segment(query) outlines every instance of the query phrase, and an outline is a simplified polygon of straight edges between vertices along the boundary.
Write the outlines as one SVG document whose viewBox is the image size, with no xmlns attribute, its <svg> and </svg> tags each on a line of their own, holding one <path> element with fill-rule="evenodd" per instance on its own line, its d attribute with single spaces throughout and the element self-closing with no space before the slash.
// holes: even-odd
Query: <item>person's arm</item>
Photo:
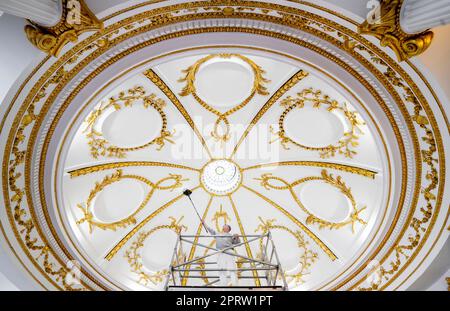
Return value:
<svg viewBox="0 0 450 311">
<path fill-rule="evenodd" d="M 240 241 L 240 237 L 236 234 L 234 234 L 232 238 L 232 244 L 237 244 L 241 243 Z"/>
<path fill-rule="evenodd" d="M 216 235 L 216 231 L 211 228 L 205 224 L 205 223 L 202 219 L 202 223 L 207 230 L 212 235 Z"/>
</svg>

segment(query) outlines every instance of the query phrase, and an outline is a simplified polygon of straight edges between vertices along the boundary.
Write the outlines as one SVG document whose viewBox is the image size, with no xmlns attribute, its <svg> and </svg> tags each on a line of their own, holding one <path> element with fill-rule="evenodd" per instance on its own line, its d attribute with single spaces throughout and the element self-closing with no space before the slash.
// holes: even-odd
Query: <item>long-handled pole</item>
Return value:
<svg viewBox="0 0 450 311">
<path fill-rule="evenodd" d="M 182 193 L 188 197 L 197 215 L 206 231 L 207 232 L 210 234 L 210 233 L 207 227 L 205 226 L 201 217 L 197 210 L 193 201 L 191 198 L 192 191 L 188 189 L 187 189 Z"/>
</svg>

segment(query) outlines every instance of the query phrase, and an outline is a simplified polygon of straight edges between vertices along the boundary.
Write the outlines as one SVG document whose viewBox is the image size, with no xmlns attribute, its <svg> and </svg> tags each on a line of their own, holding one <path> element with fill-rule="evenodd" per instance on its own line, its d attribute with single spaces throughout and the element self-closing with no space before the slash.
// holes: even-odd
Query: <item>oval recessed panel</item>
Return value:
<svg viewBox="0 0 450 311">
<path fill-rule="evenodd" d="M 108 140 L 113 145 L 126 148 L 127 147 L 133 147 L 143 145 L 151 141 L 158 136 L 161 129 L 161 118 L 158 112 L 152 108 L 145 108 L 141 105 L 136 104 L 133 106 L 120 109 L 109 114 L 105 119 L 102 125 L 102 133 L 106 140 Z"/>
<path fill-rule="evenodd" d="M 128 179 L 124 179 L 106 186 L 96 197 L 93 206 L 93 213 L 98 220 L 102 222 L 108 223 L 120 220 L 126 218 L 137 209 L 144 198 L 144 190 L 139 181 Z"/>
<path fill-rule="evenodd" d="M 173 248 L 176 242 L 177 238 L 177 234 L 170 230 L 163 229 L 161 230 L 155 231 L 152 235 L 147 238 L 145 242 L 141 252 L 143 266 L 150 271 L 156 271 L 168 268 L 171 258 L 173 254 Z"/>
<path fill-rule="evenodd" d="M 322 181 L 311 181 L 303 186 L 301 192 L 300 199 L 304 206 L 313 214 L 318 217 L 331 222 L 339 222 L 345 220 L 349 214 L 351 206 L 347 197 L 338 189 Z"/>
<path fill-rule="evenodd" d="M 248 64 L 240 60 L 232 59 L 214 59 L 202 65 L 196 76 L 195 86 L 198 94 L 207 104 L 217 107 L 226 107 L 238 105 L 247 98 L 251 93 L 254 79 L 252 70 Z"/>
<path fill-rule="evenodd" d="M 344 125 L 341 121 L 338 116 L 333 113 L 328 112 L 325 108 L 314 108 L 306 105 L 305 107 L 300 109 L 294 108 L 286 117 L 284 124 L 286 134 L 293 140 L 305 146 L 318 147 L 325 147 L 336 143 L 343 135 L 345 130 Z"/>
</svg>

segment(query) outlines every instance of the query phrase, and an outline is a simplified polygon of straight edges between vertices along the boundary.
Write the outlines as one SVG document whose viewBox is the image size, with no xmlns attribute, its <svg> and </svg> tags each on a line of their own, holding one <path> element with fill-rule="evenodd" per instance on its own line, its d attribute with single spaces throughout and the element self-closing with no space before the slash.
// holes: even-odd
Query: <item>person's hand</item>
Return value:
<svg viewBox="0 0 450 311">
<path fill-rule="evenodd" d="M 239 235 L 237 234 L 233 234 L 233 238 L 238 239 L 239 237 Z"/>
</svg>

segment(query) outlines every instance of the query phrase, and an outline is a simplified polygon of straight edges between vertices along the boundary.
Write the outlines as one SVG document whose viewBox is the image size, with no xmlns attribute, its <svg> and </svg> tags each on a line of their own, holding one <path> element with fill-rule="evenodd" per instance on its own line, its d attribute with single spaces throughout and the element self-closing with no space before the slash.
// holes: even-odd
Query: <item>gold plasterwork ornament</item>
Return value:
<svg viewBox="0 0 450 311">
<path fill-rule="evenodd" d="M 184 216 L 181 216 L 178 220 L 173 217 L 169 217 L 170 222 L 171 223 L 157 226 L 147 231 L 140 232 L 137 238 L 131 245 L 124 255 L 130 266 L 132 272 L 138 275 L 138 279 L 137 282 L 146 286 L 150 283 L 157 285 L 163 282 L 170 271 L 166 268 L 158 271 L 150 272 L 144 267 L 142 254 L 140 249 L 144 246 L 147 239 L 158 231 L 165 230 L 173 231 L 177 236 L 188 229 L 182 222 Z M 181 252 L 178 253 L 179 258 L 186 256 Z"/>
<path fill-rule="evenodd" d="M 30 24 L 26 25 L 24 29 L 26 35 L 29 41 L 39 49 L 48 54 L 54 56 L 58 56 L 63 47 L 70 42 L 77 42 L 80 34 L 89 31 L 94 31 L 103 29 L 103 24 L 90 10 L 83 0 L 62 0 L 62 15 L 60 20 L 56 25 L 49 27 L 42 26 L 30 21 Z"/>
<path fill-rule="evenodd" d="M 91 234 L 95 226 L 104 230 L 111 230 L 115 231 L 119 228 L 124 228 L 132 224 L 136 224 L 136 220 L 135 216 L 145 207 L 157 190 L 163 191 L 166 190 L 172 191 L 182 186 L 184 181 L 188 181 L 180 175 L 170 174 L 166 177 L 159 180 L 155 183 L 142 176 L 131 174 L 123 174 L 123 171 L 119 169 L 114 173 L 103 178 L 103 180 L 96 183 L 94 187 L 91 191 L 86 202 L 82 204 L 78 204 L 77 206 L 83 213 L 83 217 L 76 222 L 80 225 L 85 222 L 89 224 L 89 231 Z M 150 189 L 144 199 L 132 214 L 125 218 L 117 221 L 108 223 L 97 220 L 91 210 L 92 202 L 98 194 L 108 186 L 124 179 L 132 179 L 146 184 Z"/>
<path fill-rule="evenodd" d="M 337 154 L 342 154 L 344 157 L 351 158 L 358 153 L 354 150 L 359 144 L 358 139 L 363 133 L 360 127 L 365 124 L 356 112 L 349 109 L 346 103 L 341 104 L 336 100 L 332 99 L 327 95 L 323 94 L 322 90 L 316 90 L 312 88 L 307 88 L 297 93 L 295 97 L 289 96 L 280 101 L 280 105 L 285 108 L 279 118 L 278 124 L 279 128 L 276 132 L 272 126 L 271 131 L 275 138 L 270 143 L 279 140 L 281 144 L 285 149 L 289 149 L 288 145 L 292 144 L 300 148 L 312 151 L 318 151 L 321 158 L 328 158 L 333 157 Z M 285 118 L 295 108 L 300 109 L 304 108 L 307 103 L 311 104 L 313 108 L 324 109 L 331 113 L 337 112 L 343 114 L 342 115 L 349 125 L 349 129 L 343 135 L 337 143 L 322 147 L 315 147 L 302 144 L 287 136 L 285 129 Z"/>
<path fill-rule="evenodd" d="M 270 173 L 263 174 L 260 178 L 256 178 L 254 179 L 260 181 L 261 186 L 268 190 L 285 190 L 289 191 L 291 195 L 301 210 L 305 212 L 308 215 L 306 221 L 307 224 L 315 224 L 319 226 L 319 229 L 325 228 L 332 229 L 339 229 L 351 224 L 352 232 L 355 233 L 355 226 L 357 222 L 363 225 L 368 223 L 362 219 L 360 215 L 367 207 L 358 208 L 350 187 L 347 186 L 340 176 L 335 177 L 327 172 L 328 171 L 322 169 L 321 176 L 308 176 L 297 180 L 291 183 L 280 177 L 274 176 Z M 312 181 L 321 181 L 336 188 L 348 199 L 351 204 L 352 211 L 350 212 L 348 217 L 344 220 L 337 222 L 328 221 L 317 216 L 310 212 L 301 201 L 294 189 L 297 186 Z"/>
<path fill-rule="evenodd" d="M 166 105 L 165 101 L 157 97 L 154 93 L 148 94 L 142 86 L 136 86 L 125 91 L 121 91 L 117 96 L 112 96 L 106 102 L 102 102 L 99 107 L 92 111 L 85 121 L 87 125 L 85 130 L 86 136 L 92 157 L 96 159 L 100 156 L 111 157 L 124 158 L 128 152 L 139 150 L 154 145 L 159 146 L 155 149 L 159 151 L 165 146 L 166 142 L 174 144 L 174 141 L 170 138 L 175 134 L 167 130 L 167 118 L 163 109 Z M 142 102 L 143 107 L 147 109 L 152 108 L 156 110 L 160 116 L 162 123 L 159 136 L 144 144 L 133 147 L 122 147 L 111 144 L 108 140 L 104 138 L 102 132 L 98 129 L 96 129 L 96 125 L 102 115 L 107 111 L 111 110 L 118 111 L 125 108 L 132 108 L 135 102 Z"/>
<path fill-rule="evenodd" d="M 225 143 L 231 138 L 230 133 L 230 124 L 228 118 L 229 116 L 246 106 L 254 97 L 257 94 L 265 96 L 269 94 L 265 85 L 270 82 L 269 80 L 264 77 L 265 72 L 259 65 L 249 58 L 239 54 L 225 53 L 218 54 L 212 54 L 202 58 L 186 69 L 182 71 L 185 75 L 177 81 L 186 83 L 179 95 L 184 96 L 192 95 L 194 98 L 203 108 L 217 116 L 211 136 L 218 142 Z M 214 58 L 220 58 L 224 59 L 237 58 L 245 62 L 251 67 L 254 76 L 253 85 L 249 95 L 239 104 L 224 112 L 218 110 L 211 106 L 200 97 L 197 93 L 195 85 L 196 75 L 203 64 Z"/>
<path fill-rule="evenodd" d="M 431 44 L 433 37 L 433 31 L 426 31 L 416 34 L 408 34 L 401 29 L 400 20 L 400 12 L 404 0 L 382 0 L 379 7 L 379 11 L 372 16 L 370 16 L 358 27 L 358 31 L 362 34 L 367 34 L 372 35 L 379 39 L 382 46 L 390 47 L 396 54 L 399 61 L 404 61 L 410 58 L 418 55 L 424 52 Z"/>
<path fill-rule="evenodd" d="M 300 250 L 299 263 L 297 271 L 292 273 L 284 271 L 284 274 L 287 280 L 294 282 L 295 286 L 305 282 L 304 276 L 310 273 L 310 269 L 314 263 L 318 260 L 318 254 L 311 249 L 309 241 L 306 240 L 303 234 L 299 231 L 295 231 L 283 225 L 275 224 L 276 220 L 274 219 L 268 219 L 264 220 L 260 215 L 258 218 L 260 223 L 254 232 L 258 232 L 262 234 L 266 234 L 270 231 L 276 230 L 280 230 L 285 232 L 292 236 L 296 239 L 298 248 Z M 264 247 L 262 239 L 260 240 L 259 247 L 259 252 L 258 257 L 262 258 L 263 251 Z"/>
</svg>

